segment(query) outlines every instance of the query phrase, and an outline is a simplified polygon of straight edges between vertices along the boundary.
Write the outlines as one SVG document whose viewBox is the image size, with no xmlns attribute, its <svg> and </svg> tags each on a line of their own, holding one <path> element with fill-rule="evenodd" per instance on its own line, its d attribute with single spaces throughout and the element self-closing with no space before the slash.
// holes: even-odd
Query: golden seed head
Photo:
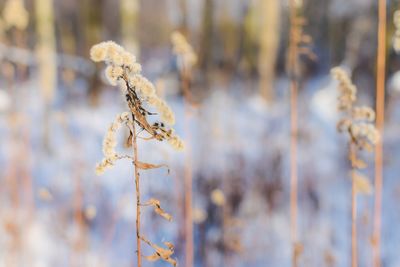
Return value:
<svg viewBox="0 0 400 267">
<path fill-rule="evenodd" d="M 216 189 L 211 192 L 211 200 L 214 204 L 218 206 L 224 206 L 226 201 L 224 193 L 219 189 Z"/>
</svg>

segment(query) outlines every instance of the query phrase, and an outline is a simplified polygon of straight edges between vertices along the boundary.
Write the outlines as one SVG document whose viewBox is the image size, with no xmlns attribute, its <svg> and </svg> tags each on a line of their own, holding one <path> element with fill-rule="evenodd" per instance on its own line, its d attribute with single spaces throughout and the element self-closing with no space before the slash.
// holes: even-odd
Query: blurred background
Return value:
<svg viewBox="0 0 400 267">
<path fill-rule="evenodd" d="M 115 115 L 127 109 L 119 88 L 108 85 L 103 74 L 104 64 L 94 64 L 89 57 L 90 47 L 101 41 L 114 40 L 136 55 L 143 68 L 143 74 L 156 84 L 158 93 L 166 99 L 176 114 L 176 131 L 188 144 L 185 153 L 173 151 L 167 144 L 139 141 L 140 157 L 147 162 L 170 165 L 170 174 L 164 169 L 142 171 L 142 199 L 156 197 L 174 218 L 171 223 L 144 209 L 142 216 L 142 231 L 146 237 L 158 243 L 171 240 L 175 245 L 175 256 L 181 266 L 185 266 L 185 174 L 189 173 L 193 183 L 192 205 L 194 244 L 194 266 L 290 266 L 292 256 L 289 211 L 290 173 L 290 91 L 286 65 L 289 37 L 289 10 L 286 0 L 0 0 L 0 267 L 91 266 L 136 266 L 135 191 L 132 166 L 129 161 L 120 161 L 102 176 L 95 176 L 94 165 L 102 159 L 102 139 Z M 299 192 L 298 236 L 303 248 L 299 260 L 300 266 L 350 266 L 350 181 L 348 177 L 347 139 L 337 133 L 336 88 L 329 75 L 330 68 L 341 64 L 352 71 L 352 77 L 359 90 L 358 102 L 374 107 L 377 35 L 377 1 L 367 0 L 301 0 L 301 15 L 308 21 L 303 30 L 313 38 L 311 49 L 318 59 L 301 58 L 298 102 L 299 122 L 298 145 Z M 400 199 L 400 143 L 398 138 L 400 133 L 400 58 L 392 49 L 393 13 L 400 5 L 397 1 L 388 1 L 386 115 L 384 143 L 384 174 L 382 240 L 382 262 L 385 267 L 400 267 L 400 211 L 397 206 Z M 169 38 L 174 30 L 184 32 L 199 58 L 193 69 L 189 105 L 182 95 L 177 61 Z M 359 196 L 358 213 L 360 266 L 370 266 L 373 196 Z M 366 173 L 373 180 L 374 155 L 366 155 L 369 166 Z M 165 262 L 144 262 L 142 266 L 168 266 Z M 153 251 L 144 245 L 143 254 L 150 255 Z M 130 151 L 121 146 L 117 150 Z"/>
</svg>

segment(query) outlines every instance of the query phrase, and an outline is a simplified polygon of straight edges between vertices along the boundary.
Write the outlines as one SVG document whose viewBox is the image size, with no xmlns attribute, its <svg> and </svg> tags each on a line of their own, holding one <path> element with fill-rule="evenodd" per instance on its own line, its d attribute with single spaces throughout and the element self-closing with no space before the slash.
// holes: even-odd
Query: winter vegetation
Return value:
<svg viewBox="0 0 400 267">
<path fill-rule="evenodd" d="M 0 267 L 103 267 L 114 266 L 255 267 L 268 266 L 291 267 L 400 267 L 400 228 L 400 212 L 396 204 L 400 198 L 400 182 L 397 175 L 400 171 L 400 7 L 397 1 L 280 0 L 0 0 L 0 169 Z"/>
</svg>

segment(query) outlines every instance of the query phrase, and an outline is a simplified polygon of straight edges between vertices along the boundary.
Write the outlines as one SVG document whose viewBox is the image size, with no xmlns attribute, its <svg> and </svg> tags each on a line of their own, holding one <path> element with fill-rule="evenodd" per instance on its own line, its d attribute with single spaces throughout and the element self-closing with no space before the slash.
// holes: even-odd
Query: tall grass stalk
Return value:
<svg viewBox="0 0 400 267">
<path fill-rule="evenodd" d="M 377 64 L 376 91 L 376 127 L 382 137 L 383 135 L 384 126 L 385 84 L 386 60 L 386 27 L 387 11 L 386 0 L 379 0 L 378 13 L 378 41 Z M 373 233 L 373 267 L 381 267 L 381 227 L 382 205 L 383 168 L 383 145 L 382 143 L 383 137 L 377 143 L 375 147 L 375 189 L 374 210 Z"/>
<path fill-rule="evenodd" d="M 303 32 L 303 26 L 306 25 L 306 20 L 300 13 L 302 7 L 300 2 L 295 0 L 290 0 L 289 3 L 290 21 L 289 44 L 289 48 L 287 62 L 287 68 L 290 80 L 290 118 L 291 116 L 290 129 L 291 134 L 290 137 L 290 228 L 292 248 L 292 267 L 298 267 L 298 260 L 303 250 L 303 246 L 298 239 L 298 168 L 297 162 L 298 144 L 298 96 L 300 73 L 300 56 L 304 55 L 311 60 L 316 60 L 316 56 L 309 47 L 312 42 L 312 38 Z"/>
<path fill-rule="evenodd" d="M 357 88 L 352 82 L 349 75 L 340 66 L 332 69 L 331 74 L 339 83 L 338 109 L 343 115 L 336 126 L 339 132 L 346 133 L 349 139 L 348 150 L 348 159 L 351 165 L 351 267 L 358 267 L 357 232 L 357 196 L 359 193 L 364 194 L 371 194 L 373 189 L 369 179 L 359 171 L 367 167 L 367 163 L 362 160 L 359 155 L 362 151 L 372 152 L 374 147 L 379 139 L 379 133 L 376 129 L 374 123 L 375 117 L 375 113 L 369 106 L 354 106 L 357 99 Z"/>
<path fill-rule="evenodd" d="M 297 122 L 298 118 L 297 113 L 297 106 L 298 82 L 297 78 L 298 58 L 298 45 L 295 38 L 297 29 L 296 23 L 297 15 L 296 0 L 290 0 L 289 4 L 290 12 L 290 28 L 288 68 L 290 77 L 290 119 L 291 117 L 290 126 L 290 198 L 290 229 L 292 249 L 292 267 L 297 267 L 297 257 L 295 250 L 298 239 L 297 234 L 297 215 L 298 205 L 297 201 L 298 187 L 297 149 L 297 143 L 298 127 Z"/>
<path fill-rule="evenodd" d="M 141 205 L 140 198 L 140 178 L 139 169 L 137 164 L 139 159 L 138 158 L 137 136 L 135 123 L 132 123 L 132 135 L 133 133 L 132 142 L 133 152 L 134 174 L 135 179 L 136 201 L 136 230 L 137 252 L 137 267 L 141 267 L 141 246 L 140 221 L 140 217 L 141 213 L 140 206 Z"/>
<path fill-rule="evenodd" d="M 180 83 L 181 90 L 184 98 L 184 125 L 186 144 L 186 154 L 184 170 L 184 220 L 185 228 L 184 226 L 185 246 L 185 266 L 192 267 L 194 264 L 194 251 L 193 228 L 193 202 L 192 198 L 193 186 L 192 157 L 191 144 L 192 138 L 190 125 L 193 102 L 190 91 L 190 88 L 192 80 L 192 69 L 197 60 L 197 57 L 194 52 L 193 49 L 186 39 L 184 35 L 177 31 L 172 33 L 171 38 L 173 46 L 173 50 L 176 55 L 179 69 Z"/>
<path fill-rule="evenodd" d="M 193 198 L 192 194 L 193 190 L 192 161 L 191 154 L 192 152 L 191 147 L 191 143 L 192 139 L 190 125 L 190 118 L 191 114 L 189 103 L 185 99 L 184 108 L 184 123 L 186 146 L 186 155 L 184 171 L 184 188 L 185 210 L 185 247 L 186 255 L 185 260 L 186 266 L 191 267 L 194 263 L 194 250 L 193 227 L 193 216 L 192 212 L 193 208 Z M 183 80 L 188 78 L 182 78 L 182 87 L 187 87 L 188 82 Z"/>
<path fill-rule="evenodd" d="M 136 235 L 137 257 L 137 267 L 142 267 L 142 257 L 150 261 L 163 260 L 176 267 L 177 263 L 172 257 L 174 250 L 173 244 L 169 242 L 164 242 L 165 247 L 158 246 L 147 239 L 141 232 L 141 209 L 145 206 L 152 207 L 155 213 L 169 221 L 173 218 L 161 208 L 160 200 L 152 198 L 145 202 L 141 203 L 140 186 L 140 170 L 145 170 L 163 167 L 165 165 L 157 165 L 139 161 L 138 156 L 138 146 L 137 141 L 138 137 L 146 141 L 152 140 L 161 141 L 168 141 L 173 148 L 180 150 L 184 148 L 184 144 L 175 133 L 173 129 L 167 126 L 175 124 L 175 118 L 172 111 L 165 101 L 158 97 L 156 93 L 155 86 L 147 79 L 141 75 L 141 65 L 136 62 L 135 56 L 128 52 L 123 48 L 112 41 L 108 41 L 93 46 L 90 52 L 92 60 L 96 62 L 104 61 L 107 65 L 105 72 L 107 78 L 111 85 L 119 85 L 122 92 L 125 97 L 129 112 L 124 112 L 116 117 L 115 121 L 110 126 L 105 136 L 103 143 L 103 150 L 104 158 L 96 167 L 96 172 L 100 175 L 113 166 L 117 160 L 124 159 L 131 159 L 133 164 L 134 170 L 136 198 Z M 133 151 L 133 156 L 118 154 L 115 150 L 117 145 L 116 134 L 117 130 L 122 126 L 126 126 L 130 133 L 125 144 L 131 144 Z M 142 254 L 141 240 L 152 247 L 154 251 L 153 255 L 146 256 Z M 157 114 L 160 116 L 160 121 L 154 122 L 150 122 L 148 117 Z M 149 107 L 157 110 L 157 113 L 148 111 Z M 140 136 L 139 133 L 145 134 L 147 136 Z"/>
</svg>

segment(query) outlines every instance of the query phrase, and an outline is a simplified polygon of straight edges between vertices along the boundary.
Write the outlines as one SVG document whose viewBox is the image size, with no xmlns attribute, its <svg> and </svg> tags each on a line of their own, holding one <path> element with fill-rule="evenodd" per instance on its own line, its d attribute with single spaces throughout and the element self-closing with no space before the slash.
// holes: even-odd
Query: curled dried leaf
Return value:
<svg viewBox="0 0 400 267">
<path fill-rule="evenodd" d="M 167 168 L 169 174 L 170 171 L 168 165 L 164 164 L 153 164 L 137 161 L 135 161 L 134 164 L 137 168 L 145 170 L 154 169 L 160 168 L 163 167 Z"/>
<path fill-rule="evenodd" d="M 351 177 L 353 182 L 353 185 L 355 188 L 356 193 L 365 194 L 371 194 L 373 191 L 373 187 L 370 182 L 368 178 L 364 175 L 356 171 L 352 171 Z"/>
<path fill-rule="evenodd" d="M 129 135 L 125 143 L 125 147 L 128 148 L 132 146 L 133 136 L 132 132 L 130 130 Z"/>
<path fill-rule="evenodd" d="M 161 259 L 160 255 L 155 252 L 154 254 L 147 256 L 143 256 L 146 260 L 151 261 L 151 262 L 156 261 L 160 259 Z"/>
<path fill-rule="evenodd" d="M 349 157 L 351 164 L 353 168 L 362 169 L 366 168 L 367 167 L 367 163 L 364 161 L 358 158 L 357 157 L 356 153 L 350 153 Z"/>
<path fill-rule="evenodd" d="M 141 205 L 146 206 L 152 206 L 154 207 L 154 211 L 159 215 L 165 219 L 169 221 L 172 221 L 172 216 L 166 212 L 161 208 L 160 201 L 156 199 L 152 198 L 151 199 L 143 204 Z"/>
<path fill-rule="evenodd" d="M 144 258 L 150 261 L 163 260 L 169 263 L 175 267 L 176 265 L 177 267 L 177 261 L 170 257 L 173 255 L 174 251 L 174 246 L 169 242 L 164 242 L 164 243 L 167 247 L 168 248 L 164 248 L 157 245 L 149 241 L 149 240 L 142 236 L 142 237 L 139 238 L 142 240 L 150 246 L 155 250 L 154 254 L 153 254 L 149 256 L 144 256 Z"/>
<path fill-rule="evenodd" d="M 174 250 L 174 245 L 170 242 L 164 242 L 164 243 L 170 250 Z"/>
</svg>

